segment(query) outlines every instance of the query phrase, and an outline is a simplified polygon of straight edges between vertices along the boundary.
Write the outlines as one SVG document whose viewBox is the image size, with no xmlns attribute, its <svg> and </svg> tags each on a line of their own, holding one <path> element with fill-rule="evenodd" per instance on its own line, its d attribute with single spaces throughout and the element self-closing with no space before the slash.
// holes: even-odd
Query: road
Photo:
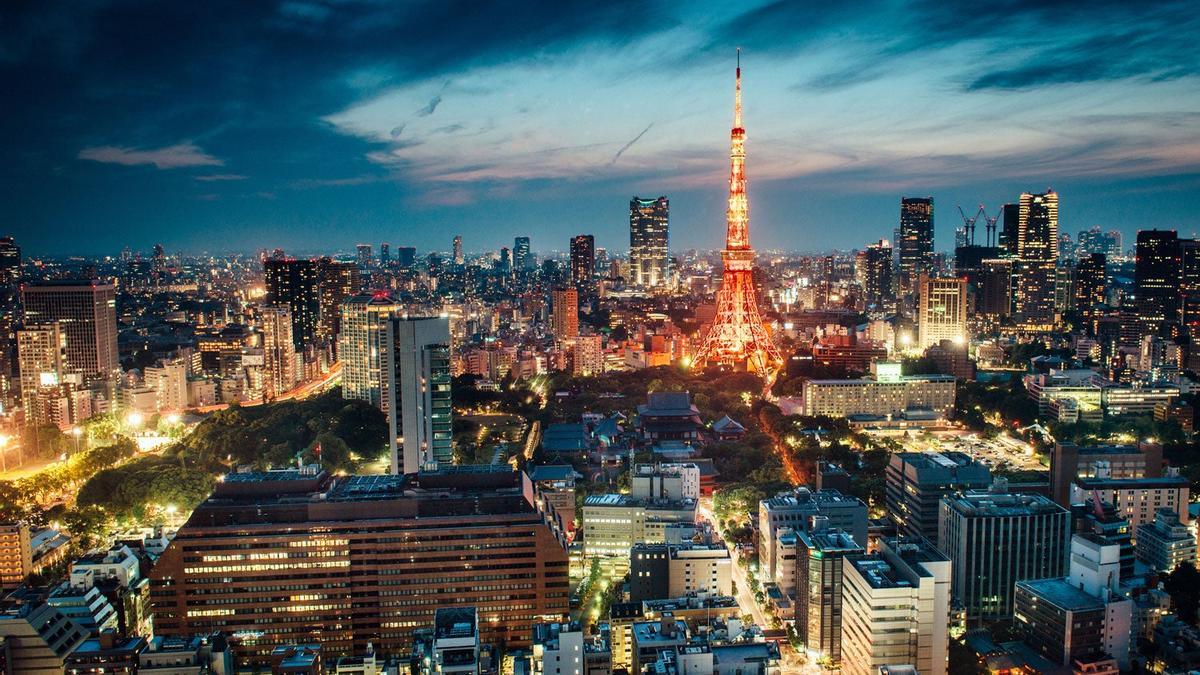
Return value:
<svg viewBox="0 0 1200 675">
<path fill-rule="evenodd" d="M 781 437 L 768 425 L 765 417 L 767 407 L 763 405 L 758 414 L 759 427 L 771 440 L 771 446 L 781 463 L 791 483 L 798 486 L 806 484 L 808 472 L 802 467 L 800 462 L 791 451 L 791 449 Z"/>
<path fill-rule="evenodd" d="M 300 384 L 268 402 L 276 402 L 297 399 L 303 399 L 317 393 L 321 393 L 340 381 L 342 366 L 340 362 L 336 362 L 331 366 L 329 371 L 323 378 Z M 193 412 L 204 414 L 215 412 L 229 408 L 230 404 L 225 403 L 193 409 Z M 250 407 L 264 404 L 262 400 L 250 400 L 238 404 L 242 407 Z"/>
<path fill-rule="evenodd" d="M 766 629 L 770 628 L 769 619 L 758 604 L 751 591 L 746 569 L 738 563 L 738 552 L 722 534 L 722 538 L 729 549 L 732 560 L 732 575 L 736 590 L 736 596 L 739 606 L 743 615 L 750 614 L 756 624 Z M 703 497 L 698 504 L 698 512 L 703 519 L 717 526 L 717 522 L 711 510 L 711 497 Z"/>
</svg>

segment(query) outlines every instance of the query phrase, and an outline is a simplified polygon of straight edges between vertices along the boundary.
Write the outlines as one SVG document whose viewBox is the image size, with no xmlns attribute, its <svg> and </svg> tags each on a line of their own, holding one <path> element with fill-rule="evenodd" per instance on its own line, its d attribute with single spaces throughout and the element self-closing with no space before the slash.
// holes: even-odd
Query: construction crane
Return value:
<svg viewBox="0 0 1200 675">
<path fill-rule="evenodd" d="M 976 223 L 981 215 L 986 219 L 986 213 L 983 205 L 981 203 L 979 208 L 971 218 L 967 216 L 961 205 L 956 206 L 962 218 L 967 238 L 967 244 L 971 246 L 975 245 L 975 231 Z"/>
</svg>

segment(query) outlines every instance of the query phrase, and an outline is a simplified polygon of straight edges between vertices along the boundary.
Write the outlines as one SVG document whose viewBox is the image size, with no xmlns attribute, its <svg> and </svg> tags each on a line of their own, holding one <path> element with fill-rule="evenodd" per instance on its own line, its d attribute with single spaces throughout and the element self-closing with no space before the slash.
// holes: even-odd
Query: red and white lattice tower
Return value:
<svg viewBox="0 0 1200 675">
<path fill-rule="evenodd" d="M 770 339 L 758 309 L 753 279 L 754 252 L 749 244 L 749 225 L 745 170 L 745 132 L 742 122 L 739 49 L 735 88 L 734 120 L 731 136 L 731 167 L 727 217 L 727 240 L 722 255 L 724 269 L 721 287 L 717 295 L 716 310 L 714 321 L 696 357 L 696 361 L 703 364 L 722 364 L 740 366 L 759 372 L 767 372 L 776 368 L 781 360 L 779 351 Z"/>
</svg>

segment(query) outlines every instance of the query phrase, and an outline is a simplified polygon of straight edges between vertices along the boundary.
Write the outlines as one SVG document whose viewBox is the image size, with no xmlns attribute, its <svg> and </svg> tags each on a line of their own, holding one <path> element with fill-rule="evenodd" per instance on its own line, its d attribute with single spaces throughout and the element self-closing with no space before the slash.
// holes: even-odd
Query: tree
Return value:
<svg viewBox="0 0 1200 675">
<path fill-rule="evenodd" d="M 1192 625 L 1197 625 L 1197 613 L 1200 606 L 1200 572 L 1193 564 L 1184 563 L 1163 578 L 1163 586 L 1171 598 L 1173 609 L 1179 618 Z"/>
</svg>

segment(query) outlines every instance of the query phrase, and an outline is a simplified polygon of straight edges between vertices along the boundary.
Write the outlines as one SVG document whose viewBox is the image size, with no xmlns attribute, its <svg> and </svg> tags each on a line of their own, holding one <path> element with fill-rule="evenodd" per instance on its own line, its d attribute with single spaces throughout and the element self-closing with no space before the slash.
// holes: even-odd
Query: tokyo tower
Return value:
<svg viewBox="0 0 1200 675">
<path fill-rule="evenodd" d="M 749 225 L 745 170 L 745 131 L 742 124 L 740 49 L 736 74 L 733 127 L 731 131 L 731 166 L 727 216 L 727 239 L 722 255 L 724 269 L 721 287 L 717 295 L 715 319 L 695 359 L 700 363 L 733 365 L 764 373 L 772 370 L 782 361 L 777 347 L 771 342 L 758 309 L 753 281 L 753 266 L 755 255 L 749 244 Z"/>
</svg>

